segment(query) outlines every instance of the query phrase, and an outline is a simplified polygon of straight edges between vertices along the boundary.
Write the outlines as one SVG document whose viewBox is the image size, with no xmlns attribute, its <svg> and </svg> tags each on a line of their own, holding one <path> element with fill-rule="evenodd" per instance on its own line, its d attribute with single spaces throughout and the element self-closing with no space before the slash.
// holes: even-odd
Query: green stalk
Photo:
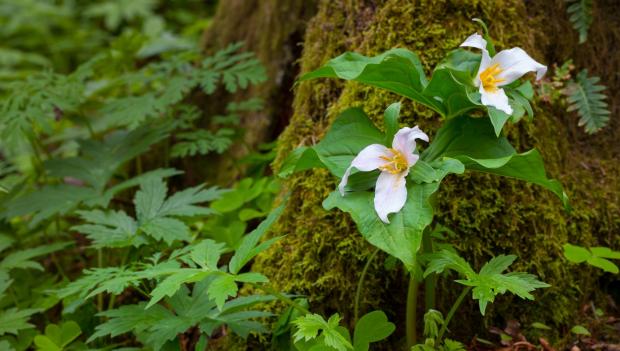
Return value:
<svg viewBox="0 0 620 351">
<path fill-rule="evenodd" d="M 416 344 L 417 334 L 417 323 L 416 319 L 417 307 L 418 283 L 415 278 L 413 273 L 411 273 L 410 276 L 408 291 L 407 295 L 406 314 L 406 331 L 407 349 L 409 349 Z"/>
<path fill-rule="evenodd" d="M 260 285 L 250 284 L 272 295 L 278 299 L 279 300 L 291 306 L 304 314 L 304 315 L 311 314 L 309 310 L 297 303 L 293 300 L 277 291 L 271 287 L 266 285 Z"/>
<path fill-rule="evenodd" d="M 464 288 L 460 295 L 459 295 L 457 299 L 450 309 L 438 334 L 436 342 L 436 345 L 440 345 L 440 343 L 449 323 L 453 317 L 456 311 L 461 304 L 465 296 L 469 293 L 472 287 L 468 287 Z"/>
<path fill-rule="evenodd" d="M 431 309 L 435 309 L 436 301 L 436 292 L 437 274 L 433 273 L 427 276 L 424 280 L 425 288 L 425 307 L 427 311 Z M 430 230 L 425 230 L 423 234 L 422 245 L 423 246 L 422 251 L 424 253 L 430 253 L 434 252 L 433 247 L 432 239 L 430 235 Z"/>
<path fill-rule="evenodd" d="M 359 315 L 360 300 L 363 283 L 369 267 L 372 262 L 379 251 L 378 247 L 369 257 L 361 273 L 360 277 L 358 281 L 357 287 L 354 304 L 354 322 L 357 323 Z"/>
</svg>

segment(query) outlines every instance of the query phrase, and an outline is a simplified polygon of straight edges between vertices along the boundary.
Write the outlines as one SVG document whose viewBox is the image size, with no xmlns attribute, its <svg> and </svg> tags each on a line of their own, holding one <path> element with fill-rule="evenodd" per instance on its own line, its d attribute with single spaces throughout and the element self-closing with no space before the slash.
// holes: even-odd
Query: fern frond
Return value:
<svg viewBox="0 0 620 351">
<path fill-rule="evenodd" d="M 592 0 L 566 0 L 567 4 L 567 8 L 566 10 L 573 27 L 579 34 L 579 43 L 583 43 L 586 41 L 589 28 L 593 20 L 592 15 Z"/>
<path fill-rule="evenodd" d="M 214 151 L 221 154 L 229 148 L 232 144 L 232 136 L 236 133 L 231 129 L 224 128 L 219 130 L 215 133 L 204 129 L 177 134 L 177 138 L 181 141 L 173 146 L 171 153 L 171 157 L 182 157 L 198 155 L 204 155 Z"/>
<path fill-rule="evenodd" d="M 578 73 L 574 80 L 571 80 L 563 92 L 567 96 L 567 100 L 569 104 L 567 111 L 576 111 L 580 117 L 579 125 L 584 127 L 585 131 L 590 134 L 594 133 L 606 126 L 609 120 L 610 113 L 607 102 L 605 100 L 607 96 L 603 93 L 606 88 L 604 85 L 598 84 L 601 79 L 597 76 L 588 77 L 588 71 L 585 69 Z"/>
</svg>

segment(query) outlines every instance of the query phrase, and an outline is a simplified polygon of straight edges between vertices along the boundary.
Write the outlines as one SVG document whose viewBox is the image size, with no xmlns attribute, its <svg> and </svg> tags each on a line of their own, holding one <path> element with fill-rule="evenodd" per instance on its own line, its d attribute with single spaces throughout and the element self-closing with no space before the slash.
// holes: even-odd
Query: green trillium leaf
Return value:
<svg viewBox="0 0 620 351">
<path fill-rule="evenodd" d="M 358 192 L 348 193 L 343 196 L 337 191 L 332 192 L 323 203 L 323 207 L 327 210 L 337 208 L 350 214 L 357 225 L 359 231 L 370 243 L 402 261 L 408 270 L 412 271 L 416 261 L 416 254 L 420 247 L 423 230 L 432 222 L 433 210 L 429 200 L 431 196 L 439 188 L 439 183 L 432 183 L 428 184 L 413 184 L 408 186 L 408 196 L 404 207 L 400 212 L 390 215 L 390 224 L 381 221 L 374 209 L 374 192 Z"/>
<path fill-rule="evenodd" d="M 443 115 L 445 110 L 441 103 L 421 93 L 428 84 L 420 61 L 416 54 L 408 50 L 400 48 L 395 48 L 373 57 L 368 57 L 357 53 L 347 52 L 329 61 L 322 67 L 301 77 L 300 81 L 318 78 L 338 78 L 355 81 L 376 87 L 382 88 L 411 99 L 424 105 Z"/>
<path fill-rule="evenodd" d="M 421 155 L 421 159 L 429 163 L 443 157 L 448 157 L 456 159 L 462 162 L 466 169 L 495 174 L 515 178 L 533 183 L 544 187 L 556 194 L 561 200 L 565 207 L 569 208 L 567 196 L 564 192 L 560 183 L 556 180 L 548 179 L 544 168 L 544 164 L 540 153 L 535 149 L 521 154 L 517 153 L 504 136 L 497 137 L 493 126 L 486 118 L 474 118 L 466 116 L 460 116 L 447 121 L 439 131 L 431 144 Z"/>
</svg>

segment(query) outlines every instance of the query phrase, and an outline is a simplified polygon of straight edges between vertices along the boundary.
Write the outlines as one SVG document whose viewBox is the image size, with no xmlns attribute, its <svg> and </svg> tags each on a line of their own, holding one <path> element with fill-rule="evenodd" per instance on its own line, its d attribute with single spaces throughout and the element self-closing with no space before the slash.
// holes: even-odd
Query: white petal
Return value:
<svg viewBox="0 0 620 351">
<path fill-rule="evenodd" d="M 486 41 L 482 36 L 477 33 L 475 33 L 471 35 L 459 46 L 464 47 L 470 47 L 477 48 L 482 50 L 486 50 L 486 46 L 487 42 Z"/>
<path fill-rule="evenodd" d="M 487 50 L 483 48 L 482 52 L 481 61 L 478 72 L 474 81 L 474 85 L 478 87 L 481 85 L 480 76 L 481 73 L 488 68 L 491 64 L 492 60 Z"/>
<path fill-rule="evenodd" d="M 424 141 L 428 142 L 429 140 L 428 136 L 416 126 L 412 128 L 406 127 L 402 128 L 398 131 L 394 137 L 392 144 L 392 148 L 399 151 L 409 159 L 409 155 L 413 155 L 416 147 L 416 139 L 424 140 Z"/>
<path fill-rule="evenodd" d="M 509 84 L 529 72 L 536 72 L 536 79 L 539 80 L 544 76 L 547 70 L 547 67 L 539 63 L 530 57 L 525 51 L 520 48 L 514 48 L 507 50 L 503 50 L 493 57 L 491 64 L 499 63 L 499 67 L 503 70 L 497 77 L 505 80 L 497 85 L 501 85 L 499 86 Z"/>
<path fill-rule="evenodd" d="M 407 171 L 399 174 L 392 174 L 388 172 L 381 172 L 377 180 L 375 191 L 374 202 L 375 209 L 380 219 L 385 223 L 389 223 L 388 214 L 398 212 L 403 208 L 407 198 L 407 191 L 405 178 Z"/>
<path fill-rule="evenodd" d="M 391 153 L 386 146 L 378 144 L 371 144 L 362 150 L 353 160 L 343 176 L 339 185 L 339 191 L 344 197 L 344 189 L 348 181 L 349 176 L 353 167 L 354 167 L 361 171 L 371 171 L 378 168 L 387 162 L 380 157 L 383 156 L 391 157 Z"/>
<path fill-rule="evenodd" d="M 513 111 L 509 103 L 508 97 L 506 95 L 503 89 L 497 89 L 496 91 L 492 92 L 485 91 L 481 85 L 479 90 L 481 94 L 481 103 L 487 106 L 492 106 L 510 115 L 511 115 Z"/>
</svg>

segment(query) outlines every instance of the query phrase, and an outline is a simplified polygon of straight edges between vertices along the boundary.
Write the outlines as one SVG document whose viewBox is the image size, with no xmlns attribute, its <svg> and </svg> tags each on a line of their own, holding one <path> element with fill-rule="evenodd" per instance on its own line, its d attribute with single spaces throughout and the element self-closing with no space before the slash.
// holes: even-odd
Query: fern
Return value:
<svg viewBox="0 0 620 351">
<path fill-rule="evenodd" d="M 214 133 L 204 129 L 195 131 L 180 133 L 176 136 L 179 141 L 173 147 L 171 151 L 171 157 L 184 157 L 197 155 L 204 155 L 214 151 L 220 154 L 226 151 L 232 144 L 232 137 L 235 133 L 235 130 L 223 128 Z"/>
<path fill-rule="evenodd" d="M 610 113 L 604 92 L 607 87 L 599 84 L 600 78 L 596 76 L 588 77 L 588 71 L 585 69 L 578 73 L 574 80 L 571 80 L 563 92 L 567 96 L 567 100 L 569 104 L 567 111 L 576 111 L 580 117 L 579 125 L 584 127 L 585 131 L 590 134 L 594 133 L 606 126 L 609 120 Z"/>
<path fill-rule="evenodd" d="M 593 0 L 565 0 L 567 4 L 566 10 L 574 29 L 578 32 L 579 36 L 579 43 L 584 43 L 587 39 L 588 31 L 593 19 L 592 16 L 592 5 Z"/>
</svg>

